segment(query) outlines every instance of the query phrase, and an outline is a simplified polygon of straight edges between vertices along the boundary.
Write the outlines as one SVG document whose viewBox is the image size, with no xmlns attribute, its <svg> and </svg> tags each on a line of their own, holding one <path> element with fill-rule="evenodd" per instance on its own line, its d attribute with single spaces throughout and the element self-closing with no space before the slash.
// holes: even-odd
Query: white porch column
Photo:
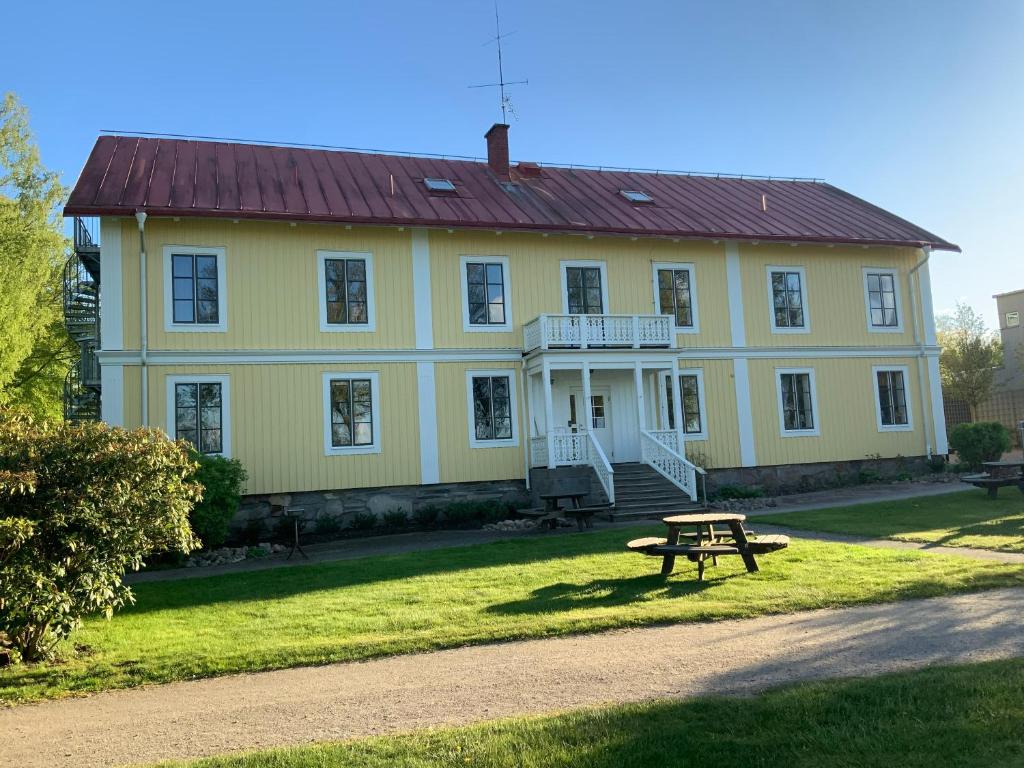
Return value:
<svg viewBox="0 0 1024 768">
<path fill-rule="evenodd" d="M 659 409 L 659 429 L 669 429 L 667 398 L 667 387 L 663 370 L 656 373 L 657 377 L 657 393 Z"/>
<path fill-rule="evenodd" d="M 643 372 L 642 363 L 636 362 L 634 365 L 634 377 L 637 400 L 638 416 L 638 425 L 641 430 L 646 430 L 645 417 L 645 401 L 643 381 Z"/>
<path fill-rule="evenodd" d="M 577 415 L 577 426 L 578 428 L 581 420 L 588 432 L 592 427 L 591 383 L 589 361 L 585 359 L 582 362 L 582 368 L 581 373 L 582 377 L 583 399 L 584 400 L 583 407 L 584 414 L 582 419 Z"/>
<path fill-rule="evenodd" d="M 685 457 L 685 446 L 684 437 L 685 431 L 683 422 L 681 392 L 679 377 L 678 359 L 673 356 L 671 371 L 671 382 L 673 416 L 677 438 L 677 449 L 679 453 Z"/>
<path fill-rule="evenodd" d="M 555 458 L 553 444 L 553 408 L 551 384 L 551 373 L 550 364 L 546 359 L 542 365 L 542 383 L 544 398 L 548 463 L 548 469 L 555 469 Z"/>
</svg>

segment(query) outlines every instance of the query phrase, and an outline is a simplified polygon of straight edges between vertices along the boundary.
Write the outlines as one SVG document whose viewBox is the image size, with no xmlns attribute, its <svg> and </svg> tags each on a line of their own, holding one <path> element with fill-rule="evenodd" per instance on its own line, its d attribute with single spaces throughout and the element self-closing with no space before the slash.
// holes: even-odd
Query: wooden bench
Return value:
<svg viewBox="0 0 1024 768">
<path fill-rule="evenodd" d="M 575 519 L 579 530 L 593 527 L 592 519 L 594 515 L 604 513 L 608 511 L 607 507 L 592 506 L 585 507 L 557 509 L 553 510 L 545 508 L 530 508 L 517 510 L 517 514 L 530 518 L 537 519 L 542 526 L 546 525 L 552 529 L 557 528 L 557 520 L 562 517 Z"/>
</svg>

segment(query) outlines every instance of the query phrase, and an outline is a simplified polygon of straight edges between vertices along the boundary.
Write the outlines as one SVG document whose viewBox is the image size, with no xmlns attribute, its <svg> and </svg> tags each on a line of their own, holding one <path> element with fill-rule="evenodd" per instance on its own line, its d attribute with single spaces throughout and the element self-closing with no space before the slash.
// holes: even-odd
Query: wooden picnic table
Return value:
<svg viewBox="0 0 1024 768">
<path fill-rule="evenodd" d="M 547 523 L 551 529 L 557 528 L 557 518 L 562 515 L 575 518 L 577 525 L 580 530 L 593 527 L 592 516 L 598 512 L 603 511 L 604 507 L 584 507 L 583 500 L 589 493 L 589 487 L 581 485 L 560 485 L 538 495 L 545 502 L 544 510 L 520 510 L 521 514 L 539 518 L 542 523 Z M 564 500 L 568 501 L 569 507 L 562 509 L 559 503 Z"/>
<path fill-rule="evenodd" d="M 754 554 L 763 554 L 787 547 L 789 542 L 788 536 L 780 535 L 761 536 L 750 540 L 751 533 L 743 527 L 747 516 L 737 513 L 709 512 L 694 514 L 685 514 L 666 517 L 662 521 L 669 527 L 666 538 L 648 537 L 631 541 L 626 545 L 630 550 L 653 556 L 661 556 L 663 560 L 661 573 L 666 576 L 674 570 L 676 556 L 684 556 L 697 563 L 699 581 L 703 580 L 706 560 L 710 558 L 716 565 L 718 555 L 740 555 L 748 572 L 759 571 Z M 680 543 L 681 538 L 691 539 L 693 543 Z M 689 532 L 683 533 L 683 528 L 694 528 Z"/>
<path fill-rule="evenodd" d="M 962 481 L 980 488 L 986 488 L 989 498 L 996 499 L 1000 487 L 1016 485 L 1024 494 L 1024 462 L 1018 461 L 991 461 L 982 463 L 985 472 L 978 474 L 966 475 L 962 477 Z"/>
</svg>

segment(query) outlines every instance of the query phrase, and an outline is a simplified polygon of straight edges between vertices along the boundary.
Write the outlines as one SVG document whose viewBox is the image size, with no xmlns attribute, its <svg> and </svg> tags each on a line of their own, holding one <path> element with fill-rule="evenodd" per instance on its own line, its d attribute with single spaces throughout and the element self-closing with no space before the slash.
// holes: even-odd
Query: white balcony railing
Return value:
<svg viewBox="0 0 1024 768">
<path fill-rule="evenodd" d="M 593 348 L 671 348 L 674 340 L 673 318 L 668 315 L 564 315 L 544 314 L 524 326 L 524 348 L 527 353 L 536 349 Z"/>
</svg>

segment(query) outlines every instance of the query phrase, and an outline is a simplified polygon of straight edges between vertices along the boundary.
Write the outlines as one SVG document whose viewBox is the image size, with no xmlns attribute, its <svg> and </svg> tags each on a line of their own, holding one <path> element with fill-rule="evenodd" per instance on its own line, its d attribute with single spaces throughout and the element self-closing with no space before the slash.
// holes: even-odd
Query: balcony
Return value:
<svg viewBox="0 0 1024 768">
<path fill-rule="evenodd" d="M 668 315 L 614 315 L 608 314 L 594 315 L 544 314 L 524 326 L 524 350 L 528 353 L 538 349 L 636 349 L 671 348 L 674 344 L 673 318 Z"/>
</svg>

